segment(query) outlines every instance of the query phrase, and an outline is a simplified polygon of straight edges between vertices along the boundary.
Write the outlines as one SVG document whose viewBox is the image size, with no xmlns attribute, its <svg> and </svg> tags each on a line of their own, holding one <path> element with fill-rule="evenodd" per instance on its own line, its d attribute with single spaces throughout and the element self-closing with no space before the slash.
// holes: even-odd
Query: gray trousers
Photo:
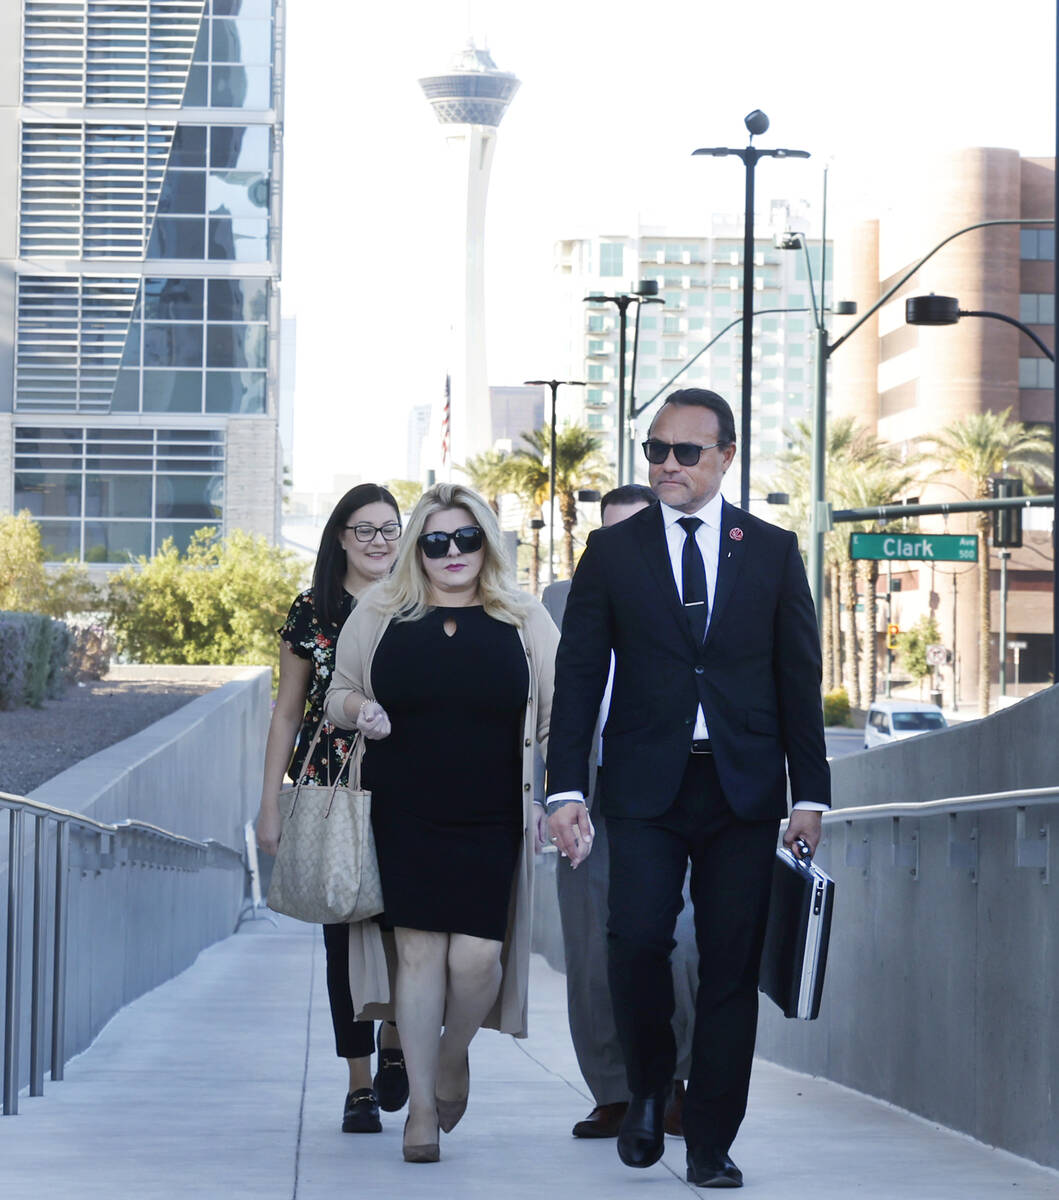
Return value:
<svg viewBox="0 0 1059 1200">
<path fill-rule="evenodd" d="M 630 1098 L 625 1066 L 619 1045 L 608 982 L 607 957 L 607 929 L 609 870 L 609 850 L 605 820 L 600 814 L 594 798 L 591 811 L 596 833 L 591 854 L 575 871 L 566 858 L 560 858 L 556 869 L 558 901 L 564 942 L 569 1026 L 579 1067 L 597 1105 L 624 1102 Z M 672 1023 L 676 1044 L 676 1078 L 685 1079 L 689 1077 L 698 973 L 698 958 L 687 878 L 684 887 L 685 906 L 677 921 L 672 964 L 676 1005 Z"/>
</svg>

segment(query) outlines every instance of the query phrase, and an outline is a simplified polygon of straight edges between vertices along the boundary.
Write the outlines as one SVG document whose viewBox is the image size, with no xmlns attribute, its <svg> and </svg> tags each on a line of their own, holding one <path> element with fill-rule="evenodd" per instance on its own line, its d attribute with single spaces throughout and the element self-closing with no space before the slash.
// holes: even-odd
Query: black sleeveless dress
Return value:
<svg viewBox="0 0 1059 1200">
<path fill-rule="evenodd" d="M 420 621 L 391 622 L 376 651 L 371 668 L 372 691 L 391 719 L 392 732 L 386 739 L 367 741 L 362 774 L 364 785 L 372 790 L 372 817 L 385 904 L 383 924 L 432 931 L 464 933 L 501 942 L 505 935 L 514 874 L 523 839 L 522 760 L 523 721 L 530 683 L 526 655 L 515 627 L 489 617 L 481 606 L 431 609 Z M 445 621 L 455 622 L 456 630 L 451 636 L 444 631 Z"/>
</svg>

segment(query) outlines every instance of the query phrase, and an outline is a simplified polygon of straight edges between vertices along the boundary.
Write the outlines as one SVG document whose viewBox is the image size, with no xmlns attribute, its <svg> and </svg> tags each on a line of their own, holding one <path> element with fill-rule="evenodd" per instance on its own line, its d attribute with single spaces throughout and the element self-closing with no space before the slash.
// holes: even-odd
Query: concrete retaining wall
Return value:
<svg viewBox="0 0 1059 1200">
<path fill-rule="evenodd" d="M 227 671 L 230 682 L 194 700 L 143 731 L 80 762 L 34 791 L 30 798 L 113 824 L 129 819 L 147 822 L 197 841 L 214 840 L 239 851 L 243 848 L 244 826 L 257 810 L 270 707 L 270 671 L 266 668 L 238 668 Z M 246 879 L 240 864 L 221 854 L 218 865 L 199 867 L 126 862 L 100 863 L 92 839 L 71 838 L 66 1006 L 66 1057 L 84 1049 L 118 1008 L 188 967 L 202 949 L 233 932 L 243 901 Z M 20 1080 L 28 1082 L 33 858 L 33 822 L 23 817 L 25 845 L 23 864 L 23 937 Z M 46 842 L 48 955 L 53 924 L 55 826 L 49 822 Z M 0 886 L 7 895 L 8 824 L 6 811 L 0 821 Z M 51 1019 L 51 972 L 48 958 L 46 1012 Z"/>
<path fill-rule="evenodd" d="M 784 1066 L 829 1078 L 1043 1164 L 1059 1168 L 1059 898 L 1059 801 L 1027 810 L 1021 826 L 1017 810 L 934 815 L 916 820 L 837 821 L 827 824 L 817 861 L 836 879 L 836 906 L 823 1009 L 815 1023 L 788 1021 L 763 998 L 757 1053 Z M 833 762 L 837 806 L 919 801 L 1059 784 L 1059 690 L 1052 688 L 982 721 Z M 1048 880 L 1036 859 L 1044 853 Z"/>
</svg>

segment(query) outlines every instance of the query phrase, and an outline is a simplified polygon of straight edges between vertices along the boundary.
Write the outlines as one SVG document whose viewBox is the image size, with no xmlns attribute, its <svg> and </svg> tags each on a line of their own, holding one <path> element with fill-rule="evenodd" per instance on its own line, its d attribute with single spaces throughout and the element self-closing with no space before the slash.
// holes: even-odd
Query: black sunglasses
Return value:
<svg viewBox="0 0 1059 1200">
<path fill-rule="evenodd" d="M 653 438 L 649 438 L 641 444 L 648 462 L 654 465 L 662 465 L 672 451 L 679 465 L 689 467 L 698 464 L 702 452 L 713 448 L 726 446 L 730 443 L 720 441 L 704 446 L 692 443 L 669 443 Z"/>
<path fill-rule="evenodd" d="M 448 555 L 450 543 L 454 541 L 459 552 L 470 554 L 482 549 L 484 537 L 482 529 L 474 524 L 460 528 L 452 532 L 436 531 L 420 535 L 416 542 L 428 559 L 439 559 Z"/>
</svg>

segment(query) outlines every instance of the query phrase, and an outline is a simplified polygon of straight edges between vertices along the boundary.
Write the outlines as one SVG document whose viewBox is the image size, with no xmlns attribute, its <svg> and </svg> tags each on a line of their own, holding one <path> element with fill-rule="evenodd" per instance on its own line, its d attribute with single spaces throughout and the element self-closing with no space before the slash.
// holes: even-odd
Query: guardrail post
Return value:
<svg viewBox="0 0 1059 1200">
<path fill-rule="evenodd" d="M 68 870 L 70 854 L 70 828 L 68 822 L 60 821 L 56 830 L 54 930 L 51 1060 L 51 1079 L 59 1082 L 64 1077 L 67 928 Z"/>
<path fill-rule="evenodd" d="M 9 816 L 9 842 L 6 975 L 4 1030 L 3 1115 L 15 1115 L 18 1111 L 19 1050 L 21 978 L 21 940 L 23 825 L 21 810 L 12 807 Z"/>
<path fill-rule="evenodd" d="M 1049 846 L 1050 840 L 1048 824 L 1040 824 L 1027 832 L 1027 813 L 1025 807 L 1018 807 L 1017 812 L 1016 837 L 1016 866 L 1022 868 L 1038 869 L 1042 883 L 1049 883 Z"/>
<path fill-rule="evenodd" d="M 948 855 L 950 867 L 967 871 L 972 882 L 978 884 L 978 831 L 977 824 L 973 823 L 962 839 L 959 835 L 959 813 L 953 811 L 949 816 L 949 828 Z"/>
<path fill-rule="evenodd" d="M 43 1096 L 44 1060 L 44 1023 L 43 1016 L 45 979 L 44 968 L 44 939 L 46 914 L 43 902 L 46 870 L 45 863 L 45 816 L 37 814 L 34 818 L 33 922 L 32 929 L 31 1017 L 30 1030 L 30 1097 Z"/>
<path fill-rule="evenodd" d="M 919 874 L 919 821 L 894 817 L 892 827 L 893 866 L 903 869 L 907 869 L 912 878 L 918 880 Z"/>
</svg>

